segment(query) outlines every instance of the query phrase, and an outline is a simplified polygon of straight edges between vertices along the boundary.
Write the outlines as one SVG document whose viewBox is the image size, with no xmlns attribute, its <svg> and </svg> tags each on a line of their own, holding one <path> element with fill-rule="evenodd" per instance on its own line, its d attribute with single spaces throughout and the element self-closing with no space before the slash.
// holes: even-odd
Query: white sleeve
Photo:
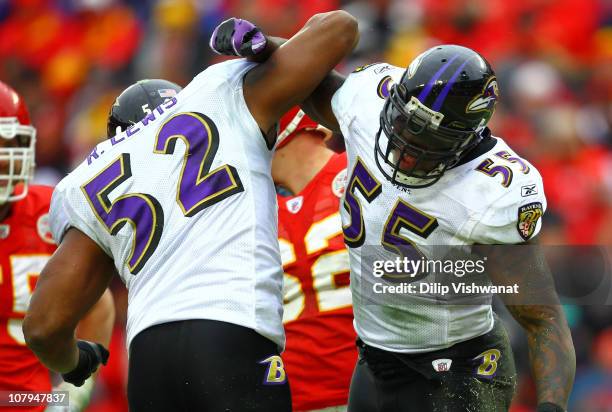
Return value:
<svg viewBox="0 0 612 412">
<path fill-rule="evenodd" d="M 341 126 L 348 127 L 355 117 L 357 112 L 355 102 L 359 100 L 361 107 L 368 104 L 368 97 L 372 98 L 376 93 L 376 87 L 380 77 L 388 74 L 382 75 L 378 73 L 378 69 L 386 69 L 391 70 L 391 66 L 385 63 L 375 63 L 362 66 L 357 68 L 347 76 L 342 86 L 333 95 L 331 103 L 333 112 Z"/>
<path fill-rule="evenodd" d="M 50 210 L 50 221 L 51 231 L 55 242 L 59 245 L 68 229 L 74 227 L 83 233 L 95 242 L 110 256 L 110 250 L 104 243 L 105 230 L 95 216 L 82 192 L 79 187 L 72 187 L 71 183 L 70 174 L 56 186 L 52 196 Z"/>
<path fill-rule="evenodd" d="M 63 205 L 63 194 L 56 188 L 53 192 L 51 202 L 49 216 L 50 214 L 50 227 L 53 238 L 56 244 L 60 244 L 66 231 L 67 231 L 70 226 L 70 219 Z"/>
<path fill-rule="evenodd" d="M 542 225 L 541 219 L 547 207 L 542 180 L 538 172 L 534 168 L 519 181 L 513 183 L 506 193 L 493 202 L 475 226 L 471 234 L 470 239 L 479 244 L 516 244 L 525 242 L 534 237 L 540 232 Z"/>
<path fill-rule="evenodd" d="M 200 92 L 203 89 L 210 89 L 211 85 L 211 81 L 218 82 L 219 86 L 225 89 L 234 89 L 242 86 L 244 76 L 249 70 L 258 65 L 245 59 L 232 59 L 212 65 L 207 68 L 194 77 L 190 83 L 185 87 L 183 95 L 188 95 Z"/>
<path fill-rule="evenodd" d="M 368 129 L 374 124 L 378 129 L 380 112 L 389 93 L 389 89 L 393 83 L 398 81 L 406 70 L 386 63 L 374 63 L 355 69 L 345 80 L 342 86 L 336 92 L 331 100 L 332 109 L 346 138 L 354 123 L 359 123 L 361 129 Z"/>
</svg>

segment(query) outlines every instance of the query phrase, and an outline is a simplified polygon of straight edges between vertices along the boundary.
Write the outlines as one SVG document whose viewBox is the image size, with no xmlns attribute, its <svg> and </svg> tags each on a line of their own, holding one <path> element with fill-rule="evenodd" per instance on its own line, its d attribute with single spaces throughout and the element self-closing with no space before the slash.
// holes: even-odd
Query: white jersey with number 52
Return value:
<svg viewBox="0 0 612 412">
<path fill-rule="evenodd" d="M 128 345 L 137 333 L 152 325 L 185 319 L 210 319 L 228 322 L 251 328 L 283 347 L 284 343 L 281 288 L 282 274 L 277 239 L 276 195 L 270 173 L 272 154 L 245 103 L 242 86 L 243 77 L 253 65 L 242 59 L 211 66 L 200 74 L 180 93 L 149 113 L 143 120 L 117 136 L 99 144 L 83 163 L 60 183 L 54 192 L 51 211 L 54 237 L 59 242 L 69 227 L 75 227 L 95 241 L 114 261 L 118 271 L 129 290 L 127 335 Z"/>
</svg>

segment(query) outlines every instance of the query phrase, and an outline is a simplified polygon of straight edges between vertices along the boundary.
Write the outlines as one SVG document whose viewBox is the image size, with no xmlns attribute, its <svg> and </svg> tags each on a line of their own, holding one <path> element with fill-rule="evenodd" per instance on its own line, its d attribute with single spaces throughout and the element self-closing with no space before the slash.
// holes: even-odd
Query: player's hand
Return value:
<svg viewBox="0 0 612 412">
<path fill-rule="evenodd" d="M 64 381 L 72 384 L 78 387 L 82 385 L 97 369 L 100 364 L 106 365 L 109 355 L 109 351 L 100 344 L 83 340 L 79 340 L 77 344 L 79 351 L 79 358 L 77 366 L 71 371 L 62 375 Z"/>
<path fill-rule="evenodd" d="M 216 53 L 222 55 L 230 55 L 242 57 L 250 57 L 256 55 L 265 49 L 267 43 L 267 39 L 260 29 L 249 21 L 236 18 L 231 18 L 224 21 L 215 28 L 210 40 L 210 47 Z"/>
</svg>

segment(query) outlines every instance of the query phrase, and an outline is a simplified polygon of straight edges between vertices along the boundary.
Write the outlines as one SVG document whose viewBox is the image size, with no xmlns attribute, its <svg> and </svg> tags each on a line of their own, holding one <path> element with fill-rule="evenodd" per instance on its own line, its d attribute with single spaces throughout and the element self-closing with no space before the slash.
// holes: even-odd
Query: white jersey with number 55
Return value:
<svg viewBox="0 0 612 412">
<path fill-rule="evenodd" d="M 251 328 L 281 346 L 285 345 L 282 321 L 282 272 L 278 248 L 276 195 L 270 173 L 272 154 L 245 103 L 242 86 L 243 77 L 253 65 L 242 59 L 211 66 L 196 77 L 184 90 L 155 109 L 140 122 L 97 146 L 87 159 L 60 183 L 54 192 L 51 209 L 52 231 L 58 243 L 69 227 L 77 228 L 92 239 L 110 256 L 129 291 L 127 334 L 128 345 L 137 333 L 153 325 L 186 319 L 210 319 L 228 322 Z"/>
<path fill-rule="evenodd" d="M 431 257 L 434 247 L 465 246 L 476 244 L 517 244 L 535 236 L 539 231 L 546 204 L 541 177 L 533 165 L 521 158 L 500 138 L 488 137 L 458 165 L 445 172 L 441 179 L 430 187 L 409 189 L 396 186 L 385 178 L 375 160 L 375 137 L 379 129 L 379 116 L 391 85 L 400 79 L 405 70 L 386 64 L 377 64 L 355 70 L 333 97 L 332 106 L 346 141 L 349 175 L 341 212 L 345 240 L 350 252 L 351 280 L 356 331 L 365 343 L 386 350 L 404 353 L 434 351 L 485 334 L 493 327 L 493 314 L 489 305 L 462 305 L 425 288 L 421 294 L 419 283 L 432 282 L 428 277 L 417 281 L 416 292 L 408 293 L 388 305 L 372 298 L 377 280 L 373 273 L 374 261 L 393 261 L 398 257 L 397 250 L 413 251 L 415 256 Z"/>
</svg>

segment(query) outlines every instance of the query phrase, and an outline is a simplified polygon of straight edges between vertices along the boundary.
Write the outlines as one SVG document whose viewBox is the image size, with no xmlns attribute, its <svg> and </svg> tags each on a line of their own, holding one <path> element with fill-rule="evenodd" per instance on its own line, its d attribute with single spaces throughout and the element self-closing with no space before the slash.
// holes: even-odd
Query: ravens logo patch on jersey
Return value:
<svg viewBox="0 0 612 412">
<path fill-rule="evenodd" d="M 520 235 L 524 240 L 528 240 L 533 234 L 537 226 L 538 221 L 544 213 L 542 203 L 538 202 L 533 202 L 535 203 L 530 203 L 523 206 L 519 207 L 518 214 L 518 221 L 517 228 Z"/>
</svg>

